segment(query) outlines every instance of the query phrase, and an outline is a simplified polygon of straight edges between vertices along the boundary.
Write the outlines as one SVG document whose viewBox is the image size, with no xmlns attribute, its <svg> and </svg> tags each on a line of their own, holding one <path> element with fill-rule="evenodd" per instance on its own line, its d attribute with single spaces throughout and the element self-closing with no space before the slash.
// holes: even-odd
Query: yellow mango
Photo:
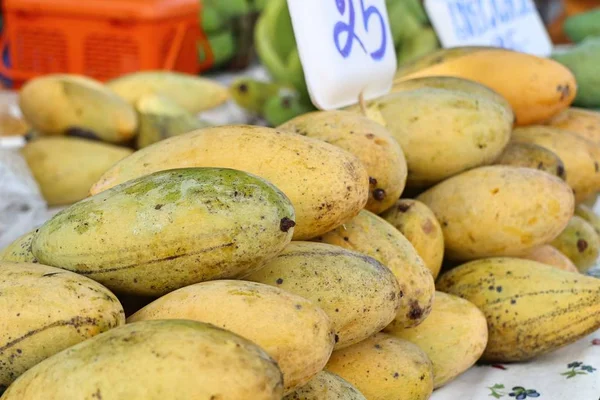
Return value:
<svg viewBox="0 0 600 400">
<path fill-rule="evenodd" d="M 243 279 L 275 286 L 308 299 L 324 310 L 331 320 L 335 334 L 335 349 L 340 349 L 361 341 L 381 330 L 391 322 L 399 311 L 401 296 L 399 285 L 393 273 L 386 267 L 373 258 L 363 254 L 328 244 L 309 242 L 292 242 L 280 253 L 262 268 L 244 277 Z"/>
<path fill-rule="evenodd" d="M 37 231 L 32 231 L 20 237 L 10 244 L 4 249 L 0 253 L 0 261 L 23 262 L 33 263 L 37 263 L 37 260 L 33 254 L 31 249 L 34 236 Z"/>
<path fill-rule="evenodd" d="M 3 400 L 45 399 L 50 400 L 115 399 L 142 400 L 190 399 L 232 399 L 281 400 L 283 393 L 283 381 L 281 372 L 272 358 L 255 344 L 232 333 L 210 325 L 188 320 L 140 321 L 117 328 L 72 347 L 40 363 L 21 376 L 4 394 Z"/>
<path fill-rule="evenodd" d="M 596 111 L 574 107 L 570 107 L 559 114 L 546 123 L 547 125 L 569 131 L 574 134 L 575 134 L 600 145 L 600 113 Z"/>
<path fill-rule="evenodd" d="M 481 356 L 486 348 L 488 337 L 487 322 L 485 316 L 475 305 L 459 297 L 441 292 L 436 292 L 433 308 L 429 317 L 417 327 L 405 329 L 396 327 L 385 328 L 384 332 L 408 341 L 416 345 L 424 351 L 433 363 L 433 372 L 434 388 L 438 388 L 451 381 L 474 365 Z"/>
<path fill-rule="evenodd" d="M 531 143 L 510 143 L 495 162 L 496 165 L 506 165 L 511 166 L 537 169 L 554 175 L 566 181 L 566 171 L 563 161 L 552 151 L 539 145 Z"/>
<path fill-rule="evenodd" d="M 427 86 L 386 95 L 367 103 L 367 109 L 376 109 L 389 131 L 398 142 L 404 151 L 408 167 L 407 187 L 427 187 L 461 172 L 478 166 L 492 164 L 509 142 L 513 124 L 513 114 L 504 104 L 489 97 L 462 91 Z"/>
<path fill-rule="evenodd" d="M 414 247 L 396 228 L 380 217 L 364 209 L 353 219 L 332 231 L 320 236 L 314 240 L 334 245 L 362 253 L 372 257 L 388 267 L 394 274 L 400 286 L 401 295 L 399 312 L 392 323 L 404 327 L 416 326 L 426 319 L 430 312 L 435 291 L 433 277 Z"/>
<path fill-rule="evenodd" d="M 21 152 L 39 186 L 44 198 L 50 206 L 69 205 L 87 197 L 91 186 L 110 168 L 119 161 L 133 153 L 131 149 L 80 138 L 68 137 L 41 137 L 27 144 Z"/>
<path fill-rule="evenodd" d="M 489 362 L 516 362 L 528 360 L 557 349 L 573 342 L 600 328 L 600 280 L 565 271 L 532 261 L 515 258 L 489 258 L 470 262 L 449 271 L 441 276 L 437 283 L 437 289 L 463 298 L 474 304 L 483 312 L 487 319 L 489 339 L 482 360 Z"/>
<path fill-rule="evenodd" d="M 379 333 L 363 341 L 347 348 L 333 352 L 326 369 L 340 376 L 361 391 L 368 400 L 395 400 L 400 399 L 423 400 L 429 399 L 433 389 L 433 371 L 432 364 L 427 356 L 419 347 L 405 340 L 383 333 Z"/>
<path fill-rule="evenodd" d="M 433 187 L 416 198 L 425 204 L 435 213 L 444 233 L 445 251 L 448 258 L 456 260 L 467 260 L 487 257 L 520 255 L 532 248 L 547 243 L 555 238 L 566 226 L 574 211 L 574 198 L 571 188 L 559 178 L 538 170 L 505 166 L 488 166 L 471 170 L 453 177 Z"/>
<path fill-rule="evenodd" d="M 283 398 L 283 400 L 367 400 L 355 387 L 337 375 L 327 371 L 323 371 L 318 374 L 307 384 L 293 393 Z"/>
<path fill-rule="evenodd" d="M 526 259 L 548 265 L 566 271 L 578 273 L 579 271 L 573 262 L 569 258 L 554 247 L 550 245 L 543 245 L 532 249 L 520 257 Z"/>
<path fill-rule="evenodd" d="M 19 376 L 32 367 L 49 357 L 87 339 L 125 323 L 123 308 L 115 296 L 103 286 L 85 277 L 63 270 L 39 264 L 0 262 L 0 320 L 2 324 L 0 331 L 0 393 Z"/>
<path fill-rule="evenodd" d="M 138 122 L 136 113 L 133 107 L 103 84 L 93 79 L 84 76 L 63 74 L 49 74 L 31 80 L 23 86 L 19 93 L 19 106 L 27 122 L 31 125 L 33 129 L 47 135 L 75 134 L 95 137 L 104 141 L 116 143 L 127 141 L 135 135 Z"/>
<path fill-rule="evenodd" d="M 368 118 L 348 111 L 318 111 L 299 116 L 278 127 L 301 135 L 319 139 L 341 148 L 357 156 L 366 168 L 369 175 L 369 182 L 370 186 L 369 199 L 365 207 L 369 211 L 379 214 L 393 205 L 395 200 L 400 197 L 406 184 L 407 172 L 406 160 L 401 147 L 392 136 L 384 127 Z"/>
<path fill-rule="evenodd" d="M 550 243 L 557 249 L 568 257 L 575 265 L 579 271 L 584 272 L 595 265 L 600 253 L 600 238 L 594 227 L 581 217 L 577 216 L 573 216 L 564 230 Z"/>
<path fill-rule="evenodd" d="M 566 172 L 566 181 L 573 190 L 578 203 L 590 197 L 600 189 L 600 146 L 562 129 L 538 125 L 518 128 L 513 131 L 512 142 L 517 143 L 527 143 L 539 145 L 552 151 L 563 161 Z"/>
<path fill-rule="evenodd" d="M 333 229 L 354 216 L 364 207 L 368 199 L 369 187 L 368 173 L 358 158 L 339 148 L 319 140 L 291 133 L 263 127 L 243 126 L 223 126 L 204 129 L 170 138 L 143 149 L 126 158 L 108 171 L 92 188 L 91 193 L 96 194 L 116 185 L 153 172 L 167 169 L 189 167 L 216 167 L 237 169 L 257 175 L 271 182 L 286 194 L 294 205 L 297 225 L 294 232 L 294 240 L 308 239 Z"/>
<path fill-rule="evenodd" d="M 550 59 L 538 57 L 533 55 L 498 48 L 471 52 L 406 74 L 402 73 L 395 77 L 397 81 L 429 76 L 449 76 L 458 77 L 475 81 L 487 86 L 507 99 L 511 105 L 516 117 L 516 125 L 520 126 L 541 123 L 558 114 L 570 106 L 576 96 L 577 86 L 574 75 L 565 67 L 559 63 Z"/>
<path fill-rule="evenodd" d="M 333 349 L 334 343 L 334 333 L 328 317 L 320 308 L 310 301 L 277 288 L 252 282 L 223 280 L 196 284 L 172 292 L 154 301 L 128 318 L 128 323 L 151 320 L 191 320 L 208 323 L 235 333 L 255 343 L 267 352 L 277 363 L 283 373 L 284 381 L 284 392 L 290 393 L 305 384 L 323 369 Z"/>
<path fill-rule="evenodd" d="M 438 275 L 440 271 L 444 254 L 444 246 L 443 233 L 440 224 L 431 210 L 424 204 L 416 200 L 408 199 L 399 199 L 393 207 L 380 216 L 390 223 L 404 235 L 409 240 L 423 260 L 435 279 Z"/>
</svg>

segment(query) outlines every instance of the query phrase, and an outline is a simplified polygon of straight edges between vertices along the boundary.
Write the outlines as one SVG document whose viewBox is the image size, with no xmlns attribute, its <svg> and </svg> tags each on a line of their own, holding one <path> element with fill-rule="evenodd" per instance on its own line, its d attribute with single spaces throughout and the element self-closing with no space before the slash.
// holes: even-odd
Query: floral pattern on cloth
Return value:
<svg viewBox="0 0 600 400">
<path fill-rule="evenodd" d="M 568 379 L 572 378 L 578 375 L 586 375 L 595 372 L 597 369 L 589 365 L 585 365 L 581 362 L 576 361 L 571 363 L 567 365 L 568 371 L 562 373 L 561 375 L 566 376 L 567 380 Z M 595 345 L 594 341 L 591 343 Z"/>
<path fill-rule="evenodd" d="M 539 393 L 534 389 L 526 389 L 520 386 L 513 387 L 511 393 L 506 393 L 504 384 L 496 384 L 493 386 L 487 388 L 491 390 L 490 396 L 491 396 L 497 399 L 504 397 L 508 394 L 508 396 L 513 397 L 518 400 L 523 400 L 527 398 L 535 398 L 540 397 L 540 393 Z"/>
<path fill-rule="evenodd" d="M 528 400 L 532 399 L 547 400 L 600 400 L 600 374 L 598 370 L 600 363 L 600 330 L 577 342 L 546 355 L 537 358 L 528 362 L 484 365 L 477 365 L 448 384 L 434 391 L 431 400 L 483 400 L 488 399 L 515 400 Z"/>
</svg>

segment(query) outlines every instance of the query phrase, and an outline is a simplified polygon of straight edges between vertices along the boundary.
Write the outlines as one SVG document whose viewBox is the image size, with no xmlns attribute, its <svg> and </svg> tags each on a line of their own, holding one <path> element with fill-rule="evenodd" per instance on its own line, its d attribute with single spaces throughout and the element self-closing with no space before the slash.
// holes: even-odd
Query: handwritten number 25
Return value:
<svg viewBox="0 0 600 400">
<path fill-rule="evenodd" d="M 363 42 L 355 32 L 356 16 L 353 0 L 334 0 L 339 13 L 345 17 L 347 7 L 348 11 L 348 22 L 338 21 L 334 27 L 334 41 L 338 51 L 344 58 L 348 58 L 352 50 L 354 40 L 356 40 L 365 53 L 369 53 L 368 52 Z M 380 48 L 368 54 L 376 61 L 382 60 L 385 55 L 387 44 L 387 32 L 384 18 L 380 11 L 374 6 L 365 7 L 365 0 L 360 0 L 363 22 L 366 33 L 369 33 L 369 24 L 371 17 L 375 16 L 379 18 L 381 37 L 381 43 Z M 345 33 L 346 35 L 346 40 L 343 46 L 340 42 L 340 36 Z"/>
</svg>

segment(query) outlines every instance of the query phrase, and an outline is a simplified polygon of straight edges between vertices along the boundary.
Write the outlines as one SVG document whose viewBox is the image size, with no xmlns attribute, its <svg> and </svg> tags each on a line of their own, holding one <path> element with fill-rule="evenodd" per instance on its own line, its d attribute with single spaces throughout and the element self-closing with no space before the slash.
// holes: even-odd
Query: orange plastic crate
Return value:
<svg viewBox="0 0 600 400">
<path fill-rule="evenodd" d="M 201 4 L 197 0 L 4 0 L 5 29 L 1 42 L 2 55 L 8 45 L 11 67 L 0 64 L 0 73 L 13 80 L 14 86 L 18 87 L 27 80 L 47 73 L 69 73 L 82 74 L 104 81 L 132 72 L 143 70 L 171 70 L 188 73 L 197 73 L 212 66 L 212 56 L 199 63 L 197 46 L 201 45 L 208 54 L 212 54 L 207 39 L 201 31 L 199 18 Z"/>
</svg>

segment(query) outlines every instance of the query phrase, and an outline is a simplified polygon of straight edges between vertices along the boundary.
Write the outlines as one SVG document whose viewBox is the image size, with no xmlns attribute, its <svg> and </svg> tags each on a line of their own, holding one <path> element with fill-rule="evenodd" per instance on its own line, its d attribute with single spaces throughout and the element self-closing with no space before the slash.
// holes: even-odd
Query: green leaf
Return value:
<svg viewBox="0 0 600 400">
<path fill-rule="evenodd" d="M 502 384 L 495 384 L 495 385 L 491 387 L 494 389 L 503 389 L 506 387 Z"/>
</svg>

